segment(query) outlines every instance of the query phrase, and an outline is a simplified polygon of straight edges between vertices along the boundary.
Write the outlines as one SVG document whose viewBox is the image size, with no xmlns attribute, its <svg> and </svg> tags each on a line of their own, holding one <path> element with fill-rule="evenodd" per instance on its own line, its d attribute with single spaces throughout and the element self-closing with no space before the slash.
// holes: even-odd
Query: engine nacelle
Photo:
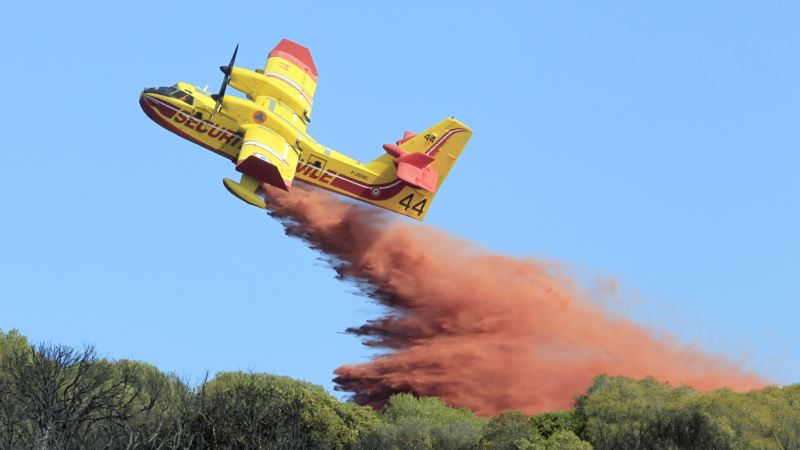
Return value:
<svg viewBox="0 0 800 450">
<path fill-rule="evenodd" d="M 312 108 L 312 97 L 304 92 L 301 87 L 293 87 L 290 80 L 280 78 L 278 74 L 261 73 L 238 67 L 234 67 L 231 73 L 230 86 L 246 94 L 250 99 L 254 100 L 259 97 L 268 97 L 273 98 L 283 103 L 306 122 L 310 119 L 310 115 Z"/>
</svg>

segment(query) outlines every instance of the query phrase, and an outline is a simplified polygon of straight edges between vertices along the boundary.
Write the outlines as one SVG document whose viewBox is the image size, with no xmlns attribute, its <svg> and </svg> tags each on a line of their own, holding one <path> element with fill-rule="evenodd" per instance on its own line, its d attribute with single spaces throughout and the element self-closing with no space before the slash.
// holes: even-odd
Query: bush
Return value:
<svg viewBox="0 0 800 450">
<path fill-rule="evenodd" d="M 374 449 L 439 449 L 444 450 L 473 448 L 479 441 L 484 420 L 475 416 L 472 412 L 466 409 L 457 409 L 449 407 L 439 399 L 427 397 L 417 398 L 409 394 L 397 394 L 392 396 L 380 415 L 381 425 L 369 434 L 363 448 Z"/>
<path fill-rule="evenodd" d="M 40 344 L 33 346 L 13 332 L 6 334 L 0 333 L 0 423 L 0 448 L 58 448 L 62 449 L 83 448 L 155 448 L 165 442 L 175 442 L 175 413 L 172 409 L 172 393 L 179 395 L 189 392 L 185 386 L 174 378 L 166 376 L 150 365 L 128 361 L 111 362 L 98 358 L 92 346 L 80 350 L 65 346 Z"/>
<path fill-rule="evenodd" d="M 341 403 L 320 387 L 286 377 L 251 373 L 229 372 L 218 374 L 213 380 L 203 384 L 198 391 L 196 422 L 192 425 L 200 434 L 198 445 L 203 448 L 252 449 L 344 449 L 357 447 L 365 435 L 377 426 L 377 419 L 373 410 L 348 403 Z"/>
<path fill-rule="evenodd" d="M 0 334 L 0 449 L 39 448 L 80 449 L 108 448 L 155 449 L 223 448 L 228 449 L 414 449 L 551 450 L 630 449 L 800 449 L 800 385 L 738 393 L 725 389 L 705 394 L 686 387 L 675 388 L 651 379 L 637 380 L 601 375 L 584 394 L 577 399 L 574 411 L 548 412 L 530 416 L 510 411 L 488 419 L 475 416 L 470 410 L 449 407 L 439 399 L 396 394 L 381 412 L 339 401 L 319 386 L 285 377 L 254 373 L 224 372 L 194 388 L 149 364 L 127 360 L 110 361 L 98 357 L 92 346 L 79 349 L 58 345 L 32 345 L 14 330 Z"/>
<path fill-rule="evenodd" d="M 596 378 L 585 396 L 580 397 L 576 404 L 576 414 L 585 422 L 580 436 L 598 449 L 626 448 L 635 449 L 739 449 L 748 448 L 771 449 L 800 448 L 800 385 L 781 388 L 771 387 L 746 393 L 736 393 L 728 389 L 707 393 L 702 393 L 686 387 L 673 388 L 667 384 L 661 384 L 652 379 L 636 380 L 602 375 Z"/>
</svg>

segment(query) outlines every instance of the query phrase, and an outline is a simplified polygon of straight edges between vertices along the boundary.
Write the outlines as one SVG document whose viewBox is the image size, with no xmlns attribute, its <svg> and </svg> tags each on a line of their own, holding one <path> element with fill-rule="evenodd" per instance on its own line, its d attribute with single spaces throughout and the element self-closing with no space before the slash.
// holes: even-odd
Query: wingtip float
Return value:
<svg viewBox="0 0 800 450">
<path fill-rule="evenodd" d="M 467 126 L 450 117 L 419 134 L 406 131 L 402 139 L 384 146 L 385 153 L 368 163 L 362 163 L 318 143 L 307 134 L 318 77 L 317 69 L 308 49 L 285 38 L 269 53 L 264 69 L 250 70 L 234 66 L 238 45 L 228 65 L 219 67 L 224 76 L 219 92 L 214 94 L 185 82 L 166 87 L 144 89 L 140 97 L 140 104 L 145 113 L 156 123 L 179 136 L 231 160 L 242 175 L 239 182 L 226 178 L 223 184 L 233 195 L 250 204 L 262 208 L 266 206 L 260 186 L 263 182 L 288 191 L 294 179 L 307 183 L 420 220 L 424 218 L 437 191 L 473 134 Z M 245 98 L 225 94 L 228 85 L 245 94 Z"/>
</svg>

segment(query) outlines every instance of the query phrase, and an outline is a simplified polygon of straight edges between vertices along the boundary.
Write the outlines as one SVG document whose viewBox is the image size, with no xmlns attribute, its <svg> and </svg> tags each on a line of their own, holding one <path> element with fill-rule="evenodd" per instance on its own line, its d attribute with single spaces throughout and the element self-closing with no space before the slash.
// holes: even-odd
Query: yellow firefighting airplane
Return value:
<svg viewBox="0 0 800 450">
<path fill-rule="evenodd" d="M 234 66 L 238 45 L 228 66 L 220 67 L 224 77 L 219 93 L 213 94 L 183 81 L 169 87 L 145 88 L 140 97 L 140 106 L 152 120 L 173 133 L 231 160 L 242 175 L 239 182 L 224 178 L 224 185 L 234 196 L 261 209 L 266 207 L 261 183 L 267 183 L 287 191 L 296 179 L 420 220 L 426 215 L 434 196 L 472 135 L 472 131 L 462 123 L 452 118 L 447 119 L 418 135 L 408 131 L 394 144 L 382 145 L 386 153 L 368 163 L 362 163 L 319 144 L 307 134 L 318 76 L 314 62 L 308 49 L 285 38 L 269 54 L 264 69 L 250 70 Z M 228 84 L 247 95 L 247 99 L 224 95 Z"/>
</svg>

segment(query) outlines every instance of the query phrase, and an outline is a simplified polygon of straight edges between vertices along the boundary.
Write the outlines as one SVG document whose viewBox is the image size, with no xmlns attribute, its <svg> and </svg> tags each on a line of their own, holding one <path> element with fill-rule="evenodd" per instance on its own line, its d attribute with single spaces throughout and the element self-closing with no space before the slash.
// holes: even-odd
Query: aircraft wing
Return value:
<svg viewBox="0 0 800 450">
<path fill-rule="evenodd" d="M 299 114 L 304 114 L 309 120 L 313 107 L 313 99 L 317 84 L 318 73 L 310 52 L 307 48 L 284 38 L 269 54 L 263 72 L 265 76 L 278 80 L 293 96 L 293 101 L 287 102 Z"/>
<path fill-rule="evenodd" d="M 245 131 L 240 153 L 237 162 L 236 169 L 244 174 L 285 190 L 291 186 L 295 173 L 299 156 L 296 150 L 286 142 L 284 138 L 268 128 L 259 125 L 249 124 L 243 127 Z"/>
</svg>

